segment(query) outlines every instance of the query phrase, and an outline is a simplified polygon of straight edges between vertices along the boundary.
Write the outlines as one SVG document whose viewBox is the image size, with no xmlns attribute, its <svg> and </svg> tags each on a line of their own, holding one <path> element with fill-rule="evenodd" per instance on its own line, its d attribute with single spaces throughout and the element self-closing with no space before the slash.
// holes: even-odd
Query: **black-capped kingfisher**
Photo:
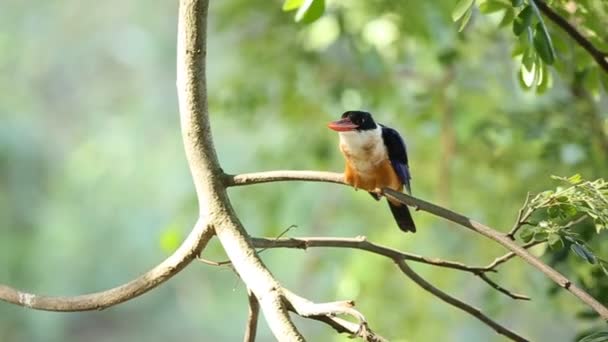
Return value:
<svg viewBox="0 0 608 342">
<path fill-rule="evenodd" d="M 375 122 L 370 113 L 363 111 L 348 111 L 342 114 L 341 119 L 328 124 L 329 129 L 339 132 L 340 143 L 339 147 L 345 159 L 344 181 L 356 189 L 363 189 L 369 192 L 376 200 L 380 199 L 380 190 L 385 187 L 400 192 L 405 188 L 411 194 L 410 180 L 411 180 L 405 143 L 399 133 L 395 130 Z M 416 228 L 409 210 L 406 205 L 387 199 L 391 211 L 400 229 L 405 232 L 415 232 Z"/>
</svg>

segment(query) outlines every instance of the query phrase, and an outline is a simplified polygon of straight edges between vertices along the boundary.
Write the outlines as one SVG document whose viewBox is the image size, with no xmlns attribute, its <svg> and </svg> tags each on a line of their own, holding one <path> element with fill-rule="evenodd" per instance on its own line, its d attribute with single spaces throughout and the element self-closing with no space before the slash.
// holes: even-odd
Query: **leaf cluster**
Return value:
<svg viewBox="0 0 608 342">
<path fill-rule="evenodd" d="M 596 255 L 583 239 L 579 238 L 580 234 L 572 229 L 575 225 L 587 219 L 592 219 L 597 234 L 608 228 L 608 182 L 602 179 L 591 181 L 584 180 L 577 174 L 568 178 L 564 177 L 553 176 L 552 178 L 561 182 L 556 190 L 550 190 L 539 193 L 527 203 L 524 209 L 525 214 L 519 236 L 524 242 L 547 240 L 551 248 L 556 249 L 568 248 L 585 261 L 593 265 L 598 265 L 608 276 L 608 262 Z"/>
</svg>

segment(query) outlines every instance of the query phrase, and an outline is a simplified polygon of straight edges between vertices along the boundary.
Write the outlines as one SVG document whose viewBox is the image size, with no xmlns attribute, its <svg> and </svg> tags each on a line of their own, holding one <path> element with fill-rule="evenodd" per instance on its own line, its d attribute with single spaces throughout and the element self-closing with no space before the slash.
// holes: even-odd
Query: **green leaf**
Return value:
<svg viewBox="0 0 608 342">
<path fill-rule="evenodd" d="M 517 16 L 513 22 L 513 33 L 518 36 L 522 33 L 531 25 L 533 16 L 533 11 L 530 5 L 527 5 Z"/>
<path fill-rule="evenodd" d="M 522 58 L 522 63 L 528 71 L 532 71 L 536 58 L 536 53 L 535 53 L 533 48 L 529 47 L 525 50 L 525 51 Z"/>
<path fill-rule="evenodd" d="M 522 227 L 520 231 L 519 236 L 522 241 L 527 243 L 527 242 L 531 241 L 534 235 L 534 231 L 529 227 Z"/>
<path fill-rule="evenodd" d="M 506 10 L 504 15 L 500 23 L 499 22 L 499 27 L 504 27 L 510 25 L 513 21 L 515 17 L 515 12 L 513 8 L 510 8 Z"/>
<path fill-rule="evenodd" d="M 524 1 L 522 0 L 511 0 L 512 6 L 514 7 L 518 7 L 522 5 Z"/>
<path fill-rule="evenodd" d="M 465 15 L 468 10 L 472 7 L 475 1 L 473 0 L 459 0 L 452 12 L 452 19 L 455 23 L 457 21 Z"/>
<path fill-rule="evenodd" d="M 586 336 L 580 339 L 578 342 L 604 342 L 608 341 L 608 330 L 602 330 L 604 331 L 599 331 Z"/>
<path fill-rule="evenodd" d="M 576 174 L 572 176 L 567 178 L 567 181 L 572 184 L 574 185 L 578 184 L 582 182 L 582 176 L 580 174 Z"/>
<path fill-rule="evenodd" d="M 560 214 L 560 212 L 558 208 L 554 206 L 548 208 L 547 213 L 550 218 L 557 218 Z"/>
<path fill-rule="evenodd" d="M 538 232 L 534 234 L 534 240 L 539 241 L 547 240 L 549 236 L 550 235 L 546 232 Z"/>
<path fill-rule="evenodd" d="M 544 62 L 542 64 L 541 72 L 542 76 L 537 86 L 536 90 L 538 94 L 542 94 L 543 93 L 552 86 L 552 78 L 551 73 L 549 69 Z"/>
<path fill-rule="evenodd" d="M 550 234 L 548 238 L 548 242 L 551 247 L 554 248 L 562 248 L 564 244 L 559 234 Z"/>
<path fill-rule="evenodd" d="M 462 32 L 466 25 L 469 21 L 472 15 L 472 7 L 470 7 L 469 10 L 467 10 L 461 21 L 458 32 Z"/>
<path fill-rule="evenodd" d="M 551 39 L 543 24 L 540 21 L 536 26 L 534 37 L 534 46 L 537 52 L 540 56 L 544 62 L 550 65 L 555 61 L 555 52 L 552 44 Z"/>
<path fill-rule="evenodd" d="M 285 11 L 291 11 L 296 9 L 300 7 L 304 1 L 305 0 L 285 0 L 284 5 L 283 3 L 282 10 Z"/>
<path fill-rule="evenodd" d="M 314 22 L 322 16 L 325 10 L 325 0 L 304 0 L 304 2 L 299 8 L 297 12 L 295 17 L 295 21 L 307 24 Z"/>
<path fill-rule="evenodd" d="M 479 5 L 479 9 L 481 13 L 486 14 L 488 14 L 496 12 L 510 8 L 511 5 L 507 2 L 506 1 L 494 0 L 489 0 Z"/>
<path fill-rule="evenodd" d="M 571 249 L 580 257 L 584 259 L 591 264 L 595 264 L 597 262 L 596 259 L 595 255 L 592 254 L 585 246 L 578 243 L 574 243 L 571 245 Z"/>
</svg>

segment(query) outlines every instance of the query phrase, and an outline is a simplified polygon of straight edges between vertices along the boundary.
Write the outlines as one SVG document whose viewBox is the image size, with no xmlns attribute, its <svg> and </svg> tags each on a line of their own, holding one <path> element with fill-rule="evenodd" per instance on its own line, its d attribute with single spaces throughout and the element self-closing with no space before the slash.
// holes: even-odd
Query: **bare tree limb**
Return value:
<svg viewBox="0 0 608 342">
<path fill-rule="evenodd" d="M 421 287 L 447 303 L 452 305 L 472 315 L 494 329 L 498 333 L 514 341 L 520 341 L 524 342 L 529 340 L 504 327 L 483 314 L 480 310 L 456 298 L 449 295 L 435 287 L 417 274 L 409 267 L 405 261 L 401 260 L 395 260 L 398 266 L 405 275 Z"/>
<path fill-rule="evenodd" d="M 257 299 L 253 293 L 248 289 L 248 299 L 249 307 L 248 318 L 244 338 L 244 342 L 254 342 L 256 338 L 257 326 L 258 322 L 259 310 L 259 303 Z"/>
<path fill-rule="evenodd" d="M 285 300 L 289 310 L 294 312 L 300 316 L 320 321 L 329 325 L 340 333 L 348 333 L 353 337 L 359 337 L 368 342 L 385 342 L 386 340 L 372 331 L 368 326 L 366 319 L 360 312 L 354 309 L 354 301 L 342 301 L 323 303 L 315 303 L 299 296 L 290 291 L 284 289 Z M 356 319 L 359 323 L 353 323 L 349 321 L 336 317 L 336 315 L 347 315 Z"/>
<path fill-rule="evenodd" d="M 591 41 L 581 34 L 574 25 L 570 24 L 567 20 L 551 8 L 542 0 L 533 0 L 536 4 L 541 12 L 562 29 L 583 48 L 588 52 L 591 56 L 603 70 L 604 72 L 608 73 L 608 53 L 601 51 L 592 44 Z"/>
<path fill-rule="evenodd" d="M 505 289 L 497 284 L 486 276 L 485 273 L 490 272 L 496 272 L 495 267 L 478 267 L 470 266 L 457 262 L 433 258 L 428 258 L 413 254 L 403 252 L 369 242 L 364 236 L 353 238 L 330 238 L 310 237 L 296 238 L 274 239 L 252 238 L 252 244 L 259 248 L 290 248 L 305 249 L 313 247 L 328 247 L 358 249 L 387 257 L 396 260 L 409 260 L 426 264 L 469 272 L 479 277 L 493 288 L 514 299 L 527 300 L 531 300 L 527 296 L 515 293 Z M 219 266 L 223 263 L 217 263 Z"/>
<path fill-rule="evenodd" d="M 104 291 L 89 294 L 70 297 L 52 297 L 24 292 L 5 285 L 0 285 L 0 300 L 34 309 L 52 311 L 78 311 L 101 310 L 137 297 L 162 284 L 180 271 L 199 255 L 213 235 L 213 229 L 204 220 L 199 220 L 189 235 L 179 248 L 169 257 L 149 271 L 137 278 L 120 286 Z"/>
<path fill-rule="evenodd" d="M 311 247 L 332 247 L 358 249 L 387 257 L 395 262 L 404 273 L 420 286 L 442 300 L 472 315 L 501 334 L 510 338 L 515 341 L 528 341 L 520 336 L 486 316 L 479 310 L 437 289 L 411 270 L 405 263 L 404 253 L 392 249 L 370 243 L 363 236 L 354 239 L 340 238 L 286 238 L 276 239 L 252 238 L 253 245 L 257 247 L 270 248 L 298 248 L 305 249 Z M 299 309 L 295 312 L 305 317 L 312 317 L 323 316 L 322 312 L 346 313 L 358 318 L 361 325 L 365 323 L 365 319 L 345 310 L 349 305 L 344 302 L 330 303 L 325 306 L 318 304 L 305 304 L 310 302 L 304 299 L 299 299 L 287 291 L 284 291 L 288 300 L 293 305 L 300 303 Z M 476 268 L 467 266 L 467 268 L 456 268 L 456 269 L 468 271 L 478 275 L 498 290 L 516 299 L 530 299 L 525 296 L 514 294 L 504 289 L 489 279 L 484 279 L 485 273 L 481 271 L 488 271 L 495 268 Z"/>
<path fill-rule="evenodd" d="M 430 213 L 463 226 L 500 244 L 546 275 L 557 284 L 570 292 L 598 313 L 603 320 L 608 321 L 608 309 L 582 289 L 575 285 L 568 279 L 517 244 L 504 234 L 462 215 L 411 196 L 388 189 L 384 189 L 384 195 L 396 201 Z M 342 178 L 342 174 L 335 173 L 307 171 L 272 171 L 266 178 L 265 173 L 259 173 L 236 175 L 225 175 L 225 185 L 234 186 L 278 181 L 299 180 L 338 183 Z"/>
<path fill-rule="evenodd" d="M 254 294 L 258 301 L 270 328 L 276 338 L 282 341 L 305 341 L 291 320 L 283 302 L 282 288 L 263 264 L 250 244 L 248 235 L 235 213 L 226 192 L 222 171 L 216 154 L 209 122 L 205 64 L 208 5 L 209 0 L 180 0 L 179 11 L 177 55 L 177 86 L 182 136 L 186 155 L 196 190 L 199 206 L 200 216 L 207 218 L 213 226 L 217 236 L 240 278 Z"/>
</svg>

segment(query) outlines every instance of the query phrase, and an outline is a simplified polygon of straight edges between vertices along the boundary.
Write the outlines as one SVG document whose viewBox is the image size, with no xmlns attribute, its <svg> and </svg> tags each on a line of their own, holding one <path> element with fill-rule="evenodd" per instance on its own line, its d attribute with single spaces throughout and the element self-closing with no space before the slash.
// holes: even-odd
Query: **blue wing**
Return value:
<svg viewBox="0 0 608 342">
<path fill-rule="evenodd" d="M 382 137 L 387 150 L 388 156 L 395 171 L 398 176 L 403 183 L 408 193 L 411 193 L 411 184 L 410 186 L 411 175 L 409 170 L 406 146 L 400 134 L 395 130 L 380 124 L 382 128 Z"/>
</svg>

